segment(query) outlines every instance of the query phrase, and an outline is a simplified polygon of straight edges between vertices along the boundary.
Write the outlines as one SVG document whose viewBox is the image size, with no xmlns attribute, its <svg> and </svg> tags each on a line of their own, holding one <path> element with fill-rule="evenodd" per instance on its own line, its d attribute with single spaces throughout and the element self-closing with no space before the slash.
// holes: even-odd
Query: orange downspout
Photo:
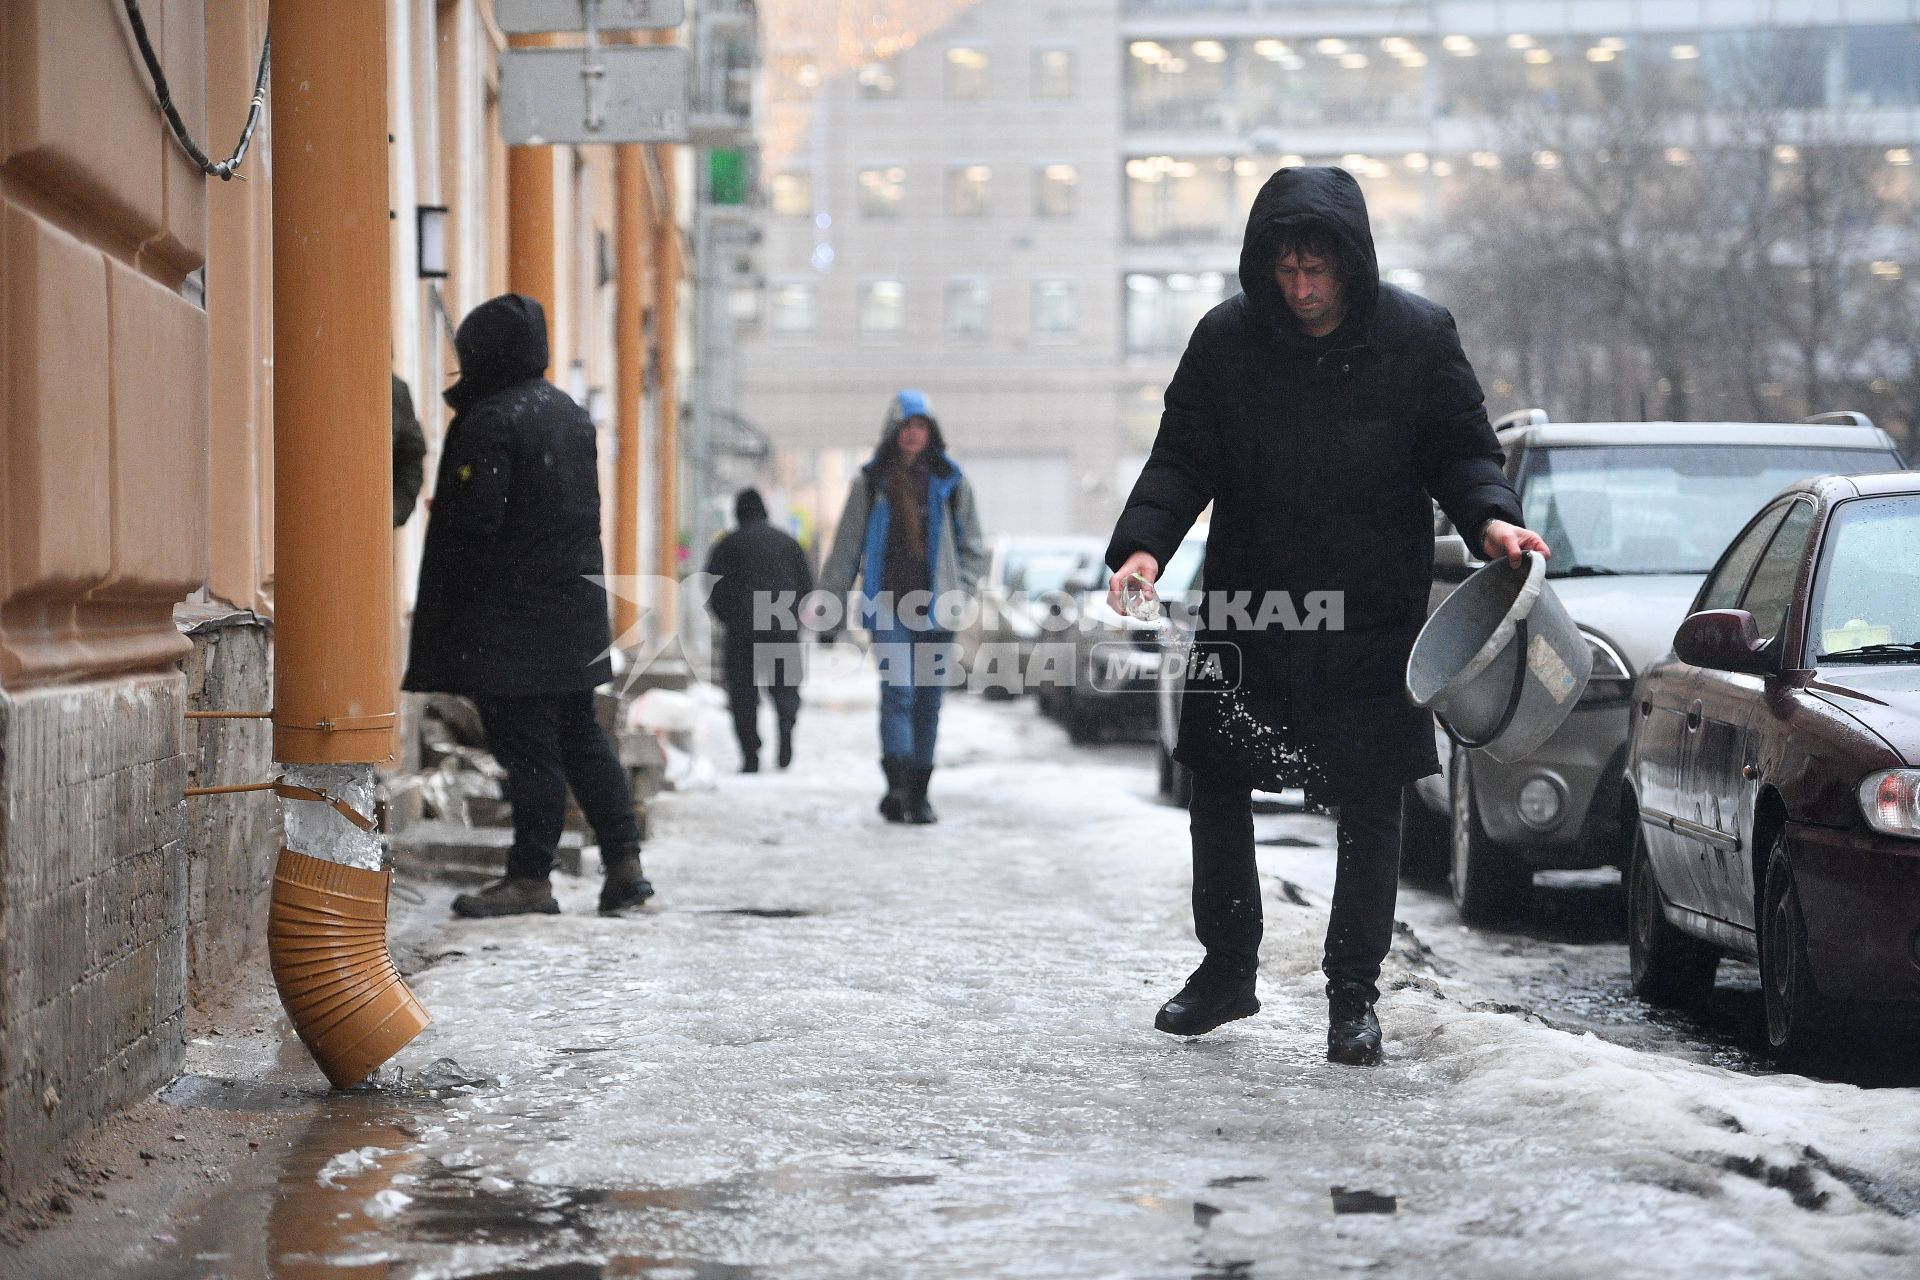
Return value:
<svg viewBox="0 0 1920 1280">
<path fill-rule="evenodd" d="M 355 821 L 310 798 L 284 799 L 288 838 L 277 865 L 269 919 L 269 951 L 277 987 L 297 1031 L 335 1087 L 351 1087 L 414 1038 L 431 1020 L 394 970 L 385 942 L 389 873 L 379 870 L 379 844 L 370 833 L 373 765 L 395 757 L 397 689 L 393 640 L 394 590 L 391 544 L 390 330 L 387 143 L 387 4 L 274 0 L 272 95 L 276 620 L 274 751 L 295 791 L 346 801 Z"/>
<path fill-rule="evenodd" d="M 508 148 L 508 286 L 511 291 L 537 300 L 547 312 L 550 331 L 557 341 L 558 329 L 555 222 L 556 185 L 554 148 L 550 146 L 515 146 Z M 548 47 L 558 42 L 549 34 L 509 36 L 511 47 Z"/>
<path fill-rule="evenodd" d="M 615 493 L 614 575 L 629 585 L 614 593 L 614 633 L 616 645 L 637 643 L 638 605 L 635 579 L 639 573 L 641 466 L 641 412 L 645 394 L 643 332 L 645 257 L 647 253 L 645 159 L 641 145 L 626 144 L 616 147 L 616 235 L 618 267 L 615 326 L 616 348 L 616 421 L 618 448 Z"/>
<path fill-rule="evenodd" d="M 665 216 L 654 223 L 654 257 L 656 293 L 656 339 L 658 351 L 659 439 L 656 468 L 659 482 L 658 541 L 658 572 L 664 579 L 677 580 L 679 573 L 679 406 L 677 382 L 678 297 L 683 264 L 678 242 L 677 147 L 661 143 L 654 148 Z M 678 621 L 672 614 L 677 597 L 671 592 L 663 593 L 663 627 L 672 628 Z M 656 43 L 673 44 L 673 32 L 654 32 Z"/>
</svg>

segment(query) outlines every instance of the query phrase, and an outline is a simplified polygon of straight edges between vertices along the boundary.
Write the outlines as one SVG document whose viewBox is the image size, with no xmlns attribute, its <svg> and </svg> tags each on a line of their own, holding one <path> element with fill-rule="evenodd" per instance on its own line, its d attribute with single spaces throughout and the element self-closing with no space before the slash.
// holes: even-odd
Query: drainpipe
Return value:
<svg viewBox="0 0 1920 1280">
<path fill-rule="evenodd" d="M 563 318 L 557 303 L 555 218 L 556 191 L 554 147 L 550 146 L 516 146 L 508 148 L 508 289 L 539 301 L 548 315 L 555 360 L 561 358 L 558 344 Z M 551 34 L 511 35 L 509 43 L 514 48 L 550 47 L 558 43 Z"/>
<path fill-rule="evenodd" d="M 386 937 L 389 873 L 372 823 L 376 764 L 395 758 L 397 686 L 392 629 L 390 358 L 386 3 L 274 0 L 272 95 L 276 624 L 274 758 L 285 766 L 280 784 L 285 840 L 276 869 L 269 919 L 269 951 L 276 984 L 295 1029 L 335 1088 L 357 1085 L 431 1022 L 392 964 Z"/>
<path fill-rule="evenodd" d="M 659 492 L 658 537 L 658 574 L 670 581 L 678 580 L 679 498 L 679 406 L 677 380 L 678 312 L 680 278 L 684 267 L 679 246 L 676 147 L 668 143 L 653 146 L 650 178 L 658 183 L 654 222 L 653 260 L 656 290 L 656 340 L 658 351 L 659 442 L 656 469 Z M 661 626 L 668 629 L 677 625 L 677 597 L 668 591 L 661 602 Z M 654 30 L 651 37 L 656 44 L 675 44 L 675 32 Z"/>
<path fill-rule="evenodd" d="M 643 300 L 642 295 L 646 257 L 645 162 L 642 145 L 628 143 L 616 147 L 616 232 L 617 254 L 616 338 L 617 450 L 614 573 L 628 585 L 614 593 L 614 643 L 637 643 L 638 603 L 633 583 L 639 572 L 641 408 L 644 399 Z"/>
</svg>

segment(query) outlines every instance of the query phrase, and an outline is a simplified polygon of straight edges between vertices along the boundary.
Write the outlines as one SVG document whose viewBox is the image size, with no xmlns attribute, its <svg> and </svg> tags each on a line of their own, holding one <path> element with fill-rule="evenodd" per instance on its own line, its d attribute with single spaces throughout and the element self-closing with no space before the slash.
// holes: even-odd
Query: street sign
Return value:
<svg viewBox="0 0 1920 1280">
<path fill-rule="evenodd" d="M 494 0 L 495 20 L 502 31 L 509 34 L 584 31 L 588 26 L 582 0 Z M 685 20 L 685 0 L 586 0 L 595 8 L 594 23 L 600 31 L 674 28 Z"/>
<path fill-rule="evenodd" d="M 609 46 L 594 49 L 505 49 L 499 56 L 499 107 L 501 135 L 508 145 L 681 142 L 687 139 L 690 68 L 687 50 L 676 46 Z"/>
</svg>

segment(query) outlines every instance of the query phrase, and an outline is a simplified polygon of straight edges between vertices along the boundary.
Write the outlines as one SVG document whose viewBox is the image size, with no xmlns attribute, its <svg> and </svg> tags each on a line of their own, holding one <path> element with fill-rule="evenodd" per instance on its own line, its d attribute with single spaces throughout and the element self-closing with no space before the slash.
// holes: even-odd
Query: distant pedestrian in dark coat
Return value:
<svg viewBox="0 0 1920 1280">
<path fill-rule="evenodd" d="M 654 892 L 640 871 L 640 842 L 627 775 L 595 715 L 593 689 L 611 679 L 609 615 L 603 573 L 595 432 L 586 412 L 542 376 L 549 361 L 545 315 L 538 301 L 510 293 L 481 304 L 461 323 L 455 339 L 462 376 L 444 395 L 456 412 L 442 448 L 422 559 L 405 689 L 468 694 L 480 712 L 493 754 L 507 771 L 515 830 L 504 879 L 478 893 L 455 898 L 455 913 L 472 916 L 558 911 L 548 880 L 562 830 L 568 786 L 596 832 L 606 874 L 599 905 L 608 914 L 641 903 Z"/>
<path fill-rule="evenodd" d="M 1198 644 L 1220 664 L 1190 663 L 1175 757 L 1192 768 L 1193 912 L 1206 960 L 1155 1023 L 1161 1030 L 1191 1036 L 1259 1010 L 1253 984 L 1262 930 L 1250 791 L 1295 786 L 1339 811 L 1338 873 L 1323 963 L 1330 1003 L 1329 1058 L 1350 1063 L 1378 1058 L 1377 977 L 1393 933 L 1403 785 L 1438 770 L 1430 714 L 1410 704 L 1402 686 L 1409 651 L 1426 617 L 1433 549 L 1430 496 L 1488 557 L 1547 548 L 1526 528 L 1473 372 L 1446 309 L 1380 281 L 1364 199 L 1356 180 L 1339 168 L 1289 168 L 1272 175 L 1254 202 L 1239 266 L 1241 292 L 1202 318 L 1165 394 L 1165 412 L 1152 452 L 1119 520 L 1107 553 L 1115 593 L 1132 574 L 1154 579 L 1203 509 L 1213 504 L 1203 580 L 1210 611 Z M 1237 592 L 1252 603 L 1244 620 L 1211 607 Z M 1267 614 L 1262 605 L 1278 596 L 1287 607 Z"/>
<path fill-rule="evenodd" d="M 392 377 L 392 471 L 393 526 L 397 528 L 403 525 L 411 515 L 424 482 L 423 461 L 427 446 L 422 428 L 418 420 L 410 390 L 406 382 L 395 373 Z"/>
<path fill-rule="evenodd" d="M 844 599 L 859 580 L 866 605 L 859 623 L 871 629 L 882 670 L 880 715 L 881 763 L 889 787 L 878 808 L 887 821 L 924 824 L 937 820 L 927 796 L 944 685 L 940 674 L 958 672 L 951 623 L 941 621 L 974 595 L 987 559 L 972 487 L 951 458 L 927 397 L 918 390 L 901 390 L 890 401 L 879 446 L 852 483 L 822 575 L 822 589 Z"/>
<path fill-rule="evenodd" d="M 719 540 L 709 554 L 706 571 L 718 577 L 707 606 L 724 631 L 724 677 L 745 772 L 758 772 L 761 743 L 757 725 L 760 689 L 767 689 L 775 709 L 778 728 L 777 764 L 783 770 L 792 763 L 794 729 L 800 705 L 801 664 L 797 614 L 801 600 L 813 590 L 813 576 L 798 541 L 770 524 L 766 504 L 756 489 L 742 489 L 735 500 L 736 529 Z"/>
</svg>

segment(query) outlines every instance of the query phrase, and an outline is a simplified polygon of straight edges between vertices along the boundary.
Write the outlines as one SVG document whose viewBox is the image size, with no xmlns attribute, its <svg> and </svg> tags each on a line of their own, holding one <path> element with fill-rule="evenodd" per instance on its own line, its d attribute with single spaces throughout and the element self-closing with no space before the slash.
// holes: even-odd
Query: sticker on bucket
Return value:
<svg viewBox="0 0 1920 1280">
<path fill-rule="evenodd" d="M 1544 635 L 1534 635 L 1529 646 L 1528 668 L 1532 675 L 1539 680 L 1556 704 L 1564 703 L 1576 690 L 1577 680 L 1573 672 Z"/>
</svg>

